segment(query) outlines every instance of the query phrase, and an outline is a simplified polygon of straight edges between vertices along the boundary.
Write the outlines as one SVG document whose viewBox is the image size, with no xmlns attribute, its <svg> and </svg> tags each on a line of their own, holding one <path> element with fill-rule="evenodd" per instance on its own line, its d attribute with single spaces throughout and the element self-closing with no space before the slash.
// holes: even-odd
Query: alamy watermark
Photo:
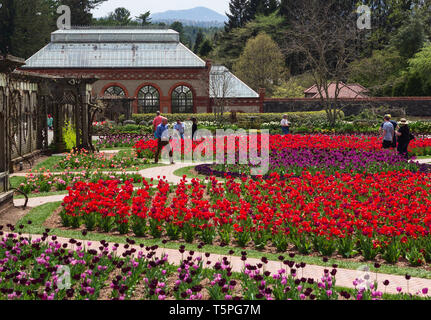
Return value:
<svg viewBox="0 0 431 320">
<path fill-rule="evenodd" d="M 57 8 L 57 13 L 61 15 L 57 20 L 57 28 L 60 30 L 71 29 L 71 10 L 69 6 L 65 5 L 62 5 Z"/>
<path fill-rule="evenodd" d="M 362 5 L 358 7 L 356 12 L 359 16 L 357 21 L 357 25 L 358 29 L 363 30 L 370 30 L 372 29 L 371 22 L 371 8 L 365 5 Z"/>
<path fill-rule="evenodd" d="M 269 138 L 269 130 L 252 130 L 248 131 L 241 129 L 236 131 L 229 129 L 230 130 L 217 129 L 214 137 L 211 131 L 203 129 L 196 132 L 194 136 L 195 143 L 199 141 L 193 150 L 192 130 L 191 127 L 186 127 L 182 138 L 180 132 L 174 129 L 168 129 L 163 133 L 161 141 L 170 141 L 170 143 L 162 148 L 161 155 L 162 161 L 172 161 L 185 163 L 206 164 L 249 165 L 251 173 L 254 176 L 267 174 L 269 170 L 269 155 L 270 151 Z M 181 146 L 183 141 L 184 150 L 177 150 Z M 169 155 L 173 150 L 173 160 Z"/>
<path fill-rule="evenodd" d="M 59 290 L 67 290 L 71 288 L 71 277 L 70 268 L 67 266 L 59 266 L 56 272 L 57 277 L 56 278 L 56 285 Z"/>
</svg>

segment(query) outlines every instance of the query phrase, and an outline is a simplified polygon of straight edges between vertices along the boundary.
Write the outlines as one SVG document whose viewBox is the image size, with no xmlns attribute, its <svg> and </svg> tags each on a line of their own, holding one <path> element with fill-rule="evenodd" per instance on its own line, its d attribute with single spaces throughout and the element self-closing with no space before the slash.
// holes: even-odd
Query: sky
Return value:
<svg viewBox="0 0 431 320">
<path fill-rule="evenodd" d="M 119 7 L 124 7 L 131 11 L 132 16 L 136 16 L 147 11 L 151 11 L 151 13 L 162 12 L 170 10 L 180 10 L 189 9 L 200 6 L 209 8 L 223 14 L 228 11 L 229 5 L 229 0 L 109 0 L 93 11 L 94 17 L 102 17 L 113 11 Z"/>
</svg>

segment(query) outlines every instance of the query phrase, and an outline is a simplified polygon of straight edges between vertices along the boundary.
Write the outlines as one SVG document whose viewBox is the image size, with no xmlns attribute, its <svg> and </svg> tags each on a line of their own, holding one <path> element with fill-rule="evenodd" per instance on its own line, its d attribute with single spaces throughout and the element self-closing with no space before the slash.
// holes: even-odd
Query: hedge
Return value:
<svg viewBox="0 0 431 320">
<path fill-rule="evenodd" d="M 276 121 L 280 122 L 284 114 L 287 114 L 290 122 L 295 123 L 300 123 L 326 120 L 326 111 L 317 111 L 315 112 L 301 112 L 279 113 L 237 113 L 236 116 L 238 122 L 250 122 L 267 123 Z M 194 117 L 198 121 L 214 121 L 215 119 L 214 114 L 171 114 L 165 115 L 169 120 L 171 122 L 175 122 L 176 120 L 187 121 Z M 133 114 L 132 118 L 138 125 L 142 122 L 151 123 L 155 116 L 151 114 Z M 231 122 L 231 113 L 226 113 L 223 115 L 225 122 Z"/>
</svg>

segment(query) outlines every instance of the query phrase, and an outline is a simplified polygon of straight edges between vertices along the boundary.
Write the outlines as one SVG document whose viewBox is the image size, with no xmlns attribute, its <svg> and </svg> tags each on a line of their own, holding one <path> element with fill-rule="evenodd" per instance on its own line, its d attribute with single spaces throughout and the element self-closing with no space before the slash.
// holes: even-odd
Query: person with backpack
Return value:
<svg viewBox="0 0 431 320">
<path fill-rule="evenodd" d="M 410 129 L 408 125 L 408 121 L 404 118 L 400 120 L 400 126 L 398 130 L 396 131 L 396 135 L 398 138 L 398 147 L 397 149 L 400 155 L 402 155 L 407 159 L 409 158 L 408 151 L 408 147 L 411 141 L 414 140 L 414 136 L 411 134 Z"/>
</svg>

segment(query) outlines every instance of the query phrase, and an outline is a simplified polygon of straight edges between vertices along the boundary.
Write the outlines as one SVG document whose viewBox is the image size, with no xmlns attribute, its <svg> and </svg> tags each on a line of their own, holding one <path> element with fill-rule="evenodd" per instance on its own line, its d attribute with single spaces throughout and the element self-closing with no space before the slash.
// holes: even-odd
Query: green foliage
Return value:
<svg viewBox="0 0 431 320">
<path fill-rule="evenodd" d="M 49 42 L 50 34 L 54 29 L 54 23 L 52 10 L 46 0 L 1 0 L 2 7 L 0 9 L 0 53 L 10 53 L 16 56 L 24 58 L 28 58 Z"/>
<path fill-rule="evenodd" d="M 425 39 L 425 35 L 423 26 L 421 20 L 410 18 L 412 19 L 407 20 L 405 24 L 401 27 L 396 35 L 392 40 L 392 44 L 398 49 L 401 55 L 406 58 L 410 58 L 419 51 L 422 47 L 424 43 Z"/>
<path fill-rule="evenodd" d="M 199 55 L 202 57 L 207 57 L 213 49 L 213 47 L 212 43 L 209 39 L 205 39 L 201 45 L 200 46 L 198 50 Z"/>
<path fill-rule="evenodd" d="M 283 79 L 285 72 L 284 58 L 282 53 L 276 42 L 273 41 L 269 35 L 262 33 L 256 37 L 248 41 L 244 50 L 234 67 L 234 70 L 238 76 L 240 78 L 256 91 L 260 88 L 265 88 L 269 94 L 272 94 L 275 85 L 277 85 Z"/>
<path fill-rule="evenodd" d="M 349 72 L 350 73 L 349 82 L 355 83 L 359 83 L 371 91 L 373 95 L 381 96 L 391 92 L 393 87 L 406 63 L 405 61 L 395 49 L 388 49 L 386 50 L 378 50 L 374 51 L 371 57 L 357 60 L 350 65 Z"/>
<path fill-rule="evenodd" d="M 151 17 L 150 19 L 151 12 L 149 11 L 146 12 L 136 17 L 138 21 L 139 19 L 142 26 L 151 25 Z"/>
<path fill-rule="evenodd" d="M 294 78 L 290 78 L 287 82 L 283 81 L 279 86 L 274 86 L 274 91 L 272 95 L 273 98 L 303 98 L 304 96 L 304 92 L 307 88 L 300 85 L 298 81 Z"/>
<path fill-rule="evenodd" d="M 276 12 L 268 16 L 259 15 L 253 20 L 248 22 L 243 28 L 235 28 L 228 32 L 221 33 L 217 38 L 213 57 L 216 61 L 225 65 L 231 69 L 236 61 L 240 56 L 247 41 L 255 37 L 260 33 L 266 33 L 275 41 L 280 45 L 283 43 L 285 29 L 283 28 L 284 20 Z"/>
<path fill-rule="evenodd" d="M 193 51 L 195 52 L 193 53 L 198 53 L 202 43 L 204 40 L 204 35 L 201 29 L 199 29 L 199 33 L 198 31 L 195 42 Z"/>
<path fill-rule="evenodd" d="M 422 90 L 425 94 L 429 95 L 429 90 L 431 87 L 431 80 L 430 76 L 431 72 L 431 44 L 428 43 L 411 59 L 408 62 L 409 66 L 408 71 L 409 75 L 415 75 L 420 79 L 421 83 Z"/>
<path fill-rule="evenodd" d="M 67 150 L 71 150 L 75 147 L 77 146 L 76 143 L 76 130 L 71 122 L 67 121 L 66 120 L 63 130 L 63 137 L 66 147 Z"/>
<path fill-rule="evenodd" d="M 252 118 L 259 118 L 259 121 L 264 122 L 269 122 L 276 121 L 280 122 L 284 114 L 288 115 L 290 121 L 296 121 L 300 119 L 325 118 L 325 111 L 317 111 L 315 112 L 301 112 L 279 113 L 237 113 L 236 117 L 237 117 L 238 122 L 246 121 Z M 198 122 L 209 121 L 214 121 L 214 114 L 210 113 L 203 113 L 201 114 L 184 114 L 166 115 L 170 122 L 173 123 L 175 120 L 188 121 L 193 117 L 197 118 Z M 133 114 L 132 118 L 135 122 L 139 123 L 143 121 L 148 122 L 153 121 L 155 115 L 147 114 Z M 224 122 L 229 122 L 231 118 L 231 113 L 223 113 Z"/>
<path fill-rule="evenodd" d="M 115 11 L 109 14 L 108 18 L 114 21 L 118 24 L 124 26 L 124 25 L 128 25 L 131 21 L 131 15 L 130 11 L 123 7 L 119 7 L 121 8 L 116 8 Z"/>
</svg>

